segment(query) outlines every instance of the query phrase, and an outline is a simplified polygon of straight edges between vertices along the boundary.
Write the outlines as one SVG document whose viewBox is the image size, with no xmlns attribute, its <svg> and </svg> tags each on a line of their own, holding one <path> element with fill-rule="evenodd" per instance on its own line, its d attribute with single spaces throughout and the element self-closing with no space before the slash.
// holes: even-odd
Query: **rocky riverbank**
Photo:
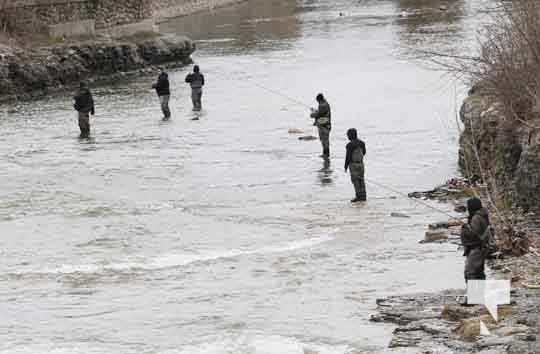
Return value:
<svg viewBox="0 0 540 354">
<path fill-rule="evenodd" d="M 387 322 L 397 324 L 389 348 L 417 348 L 418 352 L 428 354 L 472 353 L 495 354 L 540 353 L 540 260 L 540 255 L 535 247 L 531 246 L 529 237 L 533 237 L 531 232 L 523 236 L 524 231 L 519 231 L 508 249 L 503 236 L 498 239 L 499 249 L 494 258 L 488 261 L 488 279 L 510 279 L 512 287 L 510 304 L 498 307 L 498 322 L 493 321 L 484 305 L 466 306 L 462 305 L 465 299 L 465 286 L 460 290 L 449 290 L 438 293 L 413 294 L 405 296 L 394 296 L 377 300 L 377 313 L 370 319 L 375 322 Z M 436 200 L 455 204 L 456 217 L 446 221 L 435 222 L 429 225 L 421 243 L 441 243 L 450 242 L 460 247 L 460 228 L 466 221 L 464 202 L 473 189 L 482 191 L 487 187 L 483 185 L 472 186 L 466 179 L 452 179 L 445 184 L 429 191 L 411 193 L 409 197 Z M 513 223 L 515 228 L 521 230 L 535 230 L 539 221 L 528 214 L 516 218 Z M 480 319 L 487 325 L 492 335 L 482 337 L 480 333 Z M 503 229 L 501 225 L 497 223 L 498 229 Z"/>
<path fill-rule="evenodd" d="M 540 353 L 540 304 L 538 300 L 539 290 L 529 289 L 514 289 L 511 293 L 511 304 L 498 307 L 498 322 L 494 323 L 484 305 L 466 306 L 461 305 L 465 294 L 464 290 L 451 290 L 434 294 L 415 294 L 408 296 L 397 296 L 377 300 L 378 314 L 372 316 L 371 320 L 375 322 L 389 322 L 397 325 L 389 347 L 394 348 L 413 347 L 418 348 L 419 353 L 427 353 L 448 354 L 452 353 L 513 354 L 519 354 Z M 480 337 L 480 319 L 486 324 L 491 332 L 490 336 Z"/>
<path fill-rule="evenodd" d="M 80 42 L 71 42 L 32 48 L 27 46 L 9 45 L 0 45 L 0 100 L 26 99 L 72 86 L 82 80 L 93 80 L 105 77 L 109 79 L 152 66 L 167 64 L 171 66 L 184 65 L 191 62 L 190 56 L 195 49 L 194 43 L 186 37 L 171 35 L 163 36 L 153 35 L 148 37 L 130 38 L 114 40 L 97 38 Z"/>
</svg>

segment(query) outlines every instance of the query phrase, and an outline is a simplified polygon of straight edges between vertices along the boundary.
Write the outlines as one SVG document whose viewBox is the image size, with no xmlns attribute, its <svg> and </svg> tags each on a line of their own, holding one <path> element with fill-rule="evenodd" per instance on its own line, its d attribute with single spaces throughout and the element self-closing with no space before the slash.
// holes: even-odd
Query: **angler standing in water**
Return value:
<svg viewBox="0 0 540 354">
<path fill-rule="evenodd" d="M 323 151 L 322 157 L 327 158 L 330 156 L 330 152 L 329 137 L 331 129 L 331 111 L 330 106 L 321 92 L 316 97 L 318 104 L 318 109 L 316 110 L 312 109 L 311 117 L 315 119 L 314 124 L 318 129 L 319 139 L 320 139 Z"/>
<path fill-rule="evenodd" d="M 365 143 L 357 138 L 357 129 L 352 128 L 347 131 L 347 136 L 350 141 L 346 147 L 345 172 L 349 169 L 352 184 L 353 184 L 355 191 L 355 198 L 351 200 L 351 203 L 362 202 L 366 201 L 366 192 L 364 174 L 364 166 L 363 159 L 366 153 Z"/>
<path fill-rule="evenodd" d="M 185 79 L 185 82 L 190 84 L 192 90 L 192 94 L 193 110 L 196 111 L 200 111 L 202 108 L 202 101 L 201 103 L 202 95 L 202 87 L 204 86 L 205 82 L 203 74 L 200 73 L 200 69 L 198 65 L 195 65 L 193 69 L 193 73 L 188 74 Z"/>
<path fill-rule="evenodd" d="M 160 73 L 156 83 L 152 85 L 152 88 L 156 90 L 157 95 L 158 95 L 162 111 L 164 115 L 163 119 L 170 119 L 171 114 L 168 103 L 170 98 L 170 86 L 168 78 L 168 74 L 160 67 Z"/>
<path fill-rule="evenodd" d="M 93 97 L 85 82 L 80 82 L 79 89 L 74 97 L 74 108 L 78 113 L 78 122 L 80 130 L 80 137 L 85 138 L 90 135 L 90 131 L 89 114 L 94 115 L 95 114 Z"/>
</svg>

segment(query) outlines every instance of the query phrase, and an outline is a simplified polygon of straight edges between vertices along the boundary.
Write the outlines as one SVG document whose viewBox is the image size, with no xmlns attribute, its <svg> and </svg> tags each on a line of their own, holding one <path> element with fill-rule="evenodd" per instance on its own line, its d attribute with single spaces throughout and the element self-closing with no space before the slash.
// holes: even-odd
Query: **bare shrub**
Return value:
<svg viewBox="0 0 540 354">
<path fill-rule="evenodd" d="M 481 32 L 481 46 L 479 58 L 471 63 L 466 71 L 470 78 L 478 83 L 485 95 L 502 104 L 506 117 L 526 121 L 531 118 L 540 89 L 540 2 L 536 0 L 515 0 L 511 2 L 502 2 L 500 6 L 501 12 L 492 24 L 486 25 Z"/>
</svg>

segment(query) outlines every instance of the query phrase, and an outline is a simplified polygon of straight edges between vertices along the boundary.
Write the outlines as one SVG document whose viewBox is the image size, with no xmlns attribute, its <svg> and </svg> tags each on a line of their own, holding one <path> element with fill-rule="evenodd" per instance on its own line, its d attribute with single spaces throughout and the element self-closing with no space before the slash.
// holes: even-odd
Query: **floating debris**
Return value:
<svg viewBox="0 0 540 354">
<path fill-rule="evenodd" d="M 314 136 L 310 135 L 306 135 L 308 136 L 302 136 L 297 139 L 301 140 L 308 141 L 314 140 L 317 140 L 318 138 Z"/>
</svg>

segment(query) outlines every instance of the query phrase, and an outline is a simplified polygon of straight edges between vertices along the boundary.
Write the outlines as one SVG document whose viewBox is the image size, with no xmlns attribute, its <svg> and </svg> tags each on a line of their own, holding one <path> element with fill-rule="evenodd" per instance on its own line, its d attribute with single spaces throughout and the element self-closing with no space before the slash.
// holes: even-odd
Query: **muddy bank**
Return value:
<svg viewBox="0 0 540 354">
<path fill-rule="evenodd" d="M 89 80 L 104 78 L 110 79 L 116 76 L 123 76 L 130 72 L 135 72 L 151 66 L 166 64 L 173 66 L 186 64 L 191 62 L 190 55 L 195 49 L 193 42 L 185 37 L 172 35 L 147 38 L 135 38 L 120 40 L 93 40 L 80 43 L 69 43 L 31 49 L 15 46 L 0 46 L 0 100 L 23 99 L 33 97 L 74 85 L 82 79 Z"/>
</svg>

